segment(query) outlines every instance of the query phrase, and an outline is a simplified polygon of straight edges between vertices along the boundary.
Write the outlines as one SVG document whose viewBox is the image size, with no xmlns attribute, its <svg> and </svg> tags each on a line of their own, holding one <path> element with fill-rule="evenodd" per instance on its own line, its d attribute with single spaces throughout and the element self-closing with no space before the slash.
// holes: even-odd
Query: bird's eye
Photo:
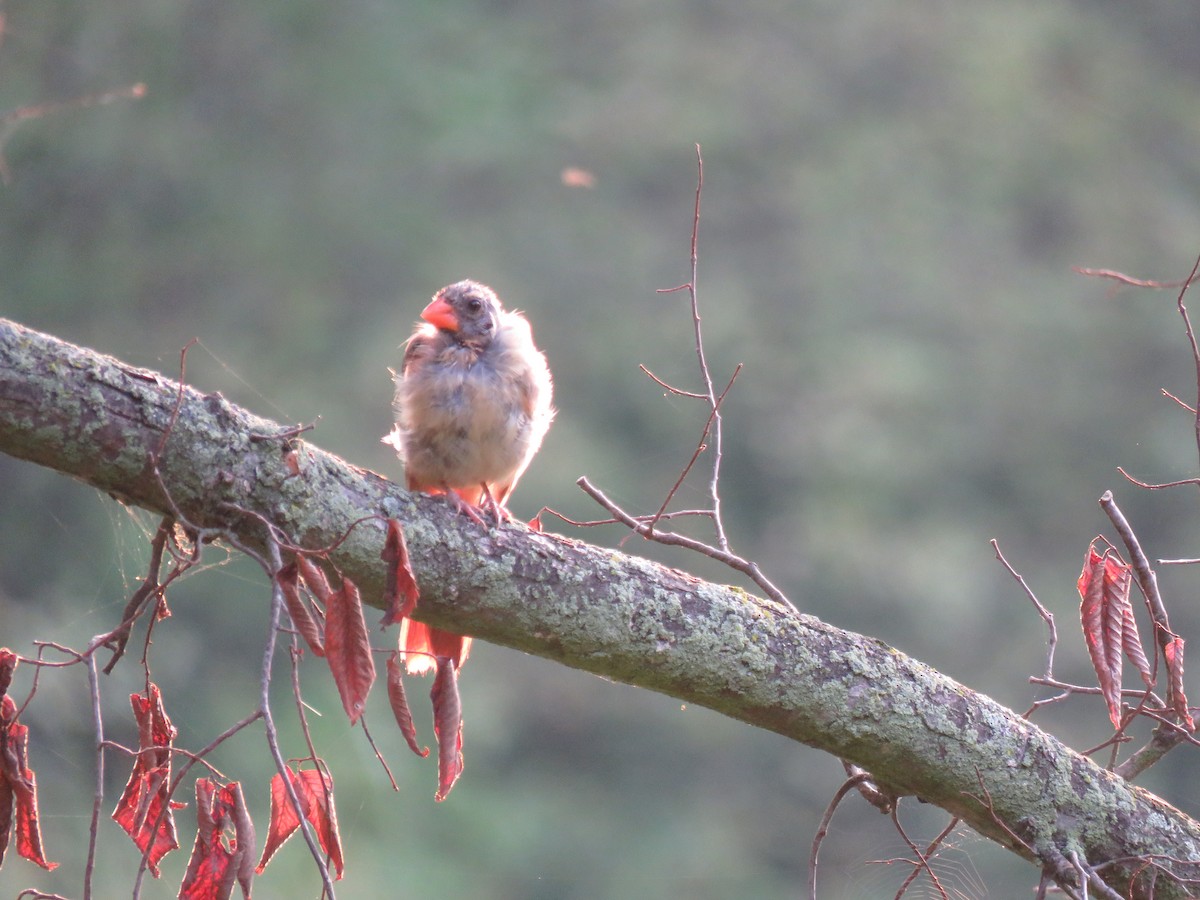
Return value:
<svg viewBox="0 0 1200 900">
<path fill-rule="evenodd" d="M 480 312 L 483 306 L 482 301 L 473 297 L 466 303 L 466 308 L 469 313 L 476 314 Z"/>
</svg>

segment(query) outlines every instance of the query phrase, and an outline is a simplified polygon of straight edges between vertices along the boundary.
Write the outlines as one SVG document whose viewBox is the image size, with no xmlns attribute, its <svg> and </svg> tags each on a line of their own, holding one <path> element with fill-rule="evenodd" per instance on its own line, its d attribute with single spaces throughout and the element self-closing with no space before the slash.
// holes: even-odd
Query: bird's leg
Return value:
<svg viewBox="0 0 1200 900">
<path fill-rule="evenodd" d="M 497 526 L 509 522 L 512 518 L 511 513 L 494 498 L 488 485 L 485 483 L 482 484 L 482 506 L 493 514 L 495 518 Z"/>
<path fill-rule="evenodd" d="M 479 514 L 478 509 L 474 504 L 464 498 L 455 489 L 446 489 L 446 496 L 449 503 L 455 511 L 466 516 L 478 524 L 486 528 L 487 524 L 483 518 Z"/>
</svg>

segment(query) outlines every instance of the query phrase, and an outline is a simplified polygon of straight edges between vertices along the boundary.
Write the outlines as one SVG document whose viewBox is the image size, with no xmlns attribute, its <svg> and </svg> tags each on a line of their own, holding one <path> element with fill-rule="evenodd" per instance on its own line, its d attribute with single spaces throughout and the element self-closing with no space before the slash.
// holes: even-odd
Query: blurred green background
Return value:
<svg viewBox="0 0 1200 900">
<path fill-rule="evenodd" d="M 699 286 L 709 356 L 718 382 L 746 363 L 727 404 L 723 493 L 729 534 L 807 612 L 884 640 L 1022 711 L 1040 695 L 1026 680 L 1044 666 L 1046 627 L 987 546 L 993 536 L 1059 620 L 1058 676 L 1089 683 L 1074 586 L 1088 541 L 1106 525 L 1095 500 L 1111 487 L 1153 557 L 1199 556 L 1200 528 L 1191 492 L 1139 492 L 1115 468 L 1155 481 L 1198 474 L 1192 419 L 1158 391 L 1195 397 L 1195 373 L 1171 292 L 1134 291 L 1072 274 L 1072 264 L 1182 279 L 1200 247 L 1200 21 L 1191 3 L 875 2 L 462 2 L 139 0 L 110 4 L 9 0 L 0 58 L 0 110 L 146 83 L 147 97 L 26 122 L 4 147 L 12 182 L 0 191 L 0 314 L 168 374 L 191 337 L 188 380 L 283 422 L 319 421 L 312 440 L 358 464 L 398 478 L 401 467 L 378 438 L 390 428 L 389 367 L 429 295 L 463 276 L 486 281 L 529 316 L 556 376 L 559 418 L 512 504 L 519 517 L 548 505 L 580 520 L 600 515 L 573 483 L 584 474 L 632 510 L 653 511 L 694 448 L 705 411 L 650 384 L 638 364 L 683 387 L 698 385 L 686 295 L 654 292 L 687 281 L 696 142 L 706 161 Z M 816 822 L 843 776 L 837 760 L 710 713 L 493 646 L 479 646 L 463 674 L 467 771 L 448 802 L 434 806 L 435 764 L 408 755 L 379 696 L 368 714 L 401 788 L 394 795 L 361 735 L 348 728 L 319 659 L 301 665 L 317 745 L 332 767 L 349 871 L 339 897 L 451 895 L 458 898 L 799 897 Z M 61 476 L 0 458 L 0 643 L 29 654 L 35 638 L 80 645 L 115 624 L 145 565 L 151 520 Z M 179 585 L 154 640 L 153 669 L 185 748 L 198 749 L 254 705 L 269 592 L 258 570 L 212 549 L 209 569 Z M 78 897 L 94 777 L 84 673 L 48 673 L 24 718 L 30 726 L 52 875 L 11 856 L 0 875 L 0 896 L 30 886 Z M 890 897 L 909 871 L 904 845 L 876 811 L 849 799 L 822 850 L 822 898 Z M 971 835 L 958 834 L 941 865 L 942 880 L 967 897 L 1027 897 L 1035 871 Z M 270 763 L 259 729 L 228 742 L 213 763 L 244 782 L 252 813 L 265 831 Z M 1110 732 L 1100 701 L 1079 698 L 1035 718 L 1078 748 L 1101 743 Z M 257 885 L 262 896 L 317 896 L 315 875 L 300 841 L 291 842 Z M 730 582 L 734 574 L 602 527 L 581 532 L 549 520 L 548 527 Z M 1183 749 L 1143 782 L 1188 812 L 1200 813 L 1194 753 Z M 136 853 L 112 824 L 102 834 L 98 895 L 128 895 Z M 103 686 L 108 737 L 134 743 L 126 696 L 140 685 L 135 653 Z M 1160 572 L 1177 631 L 1200 636 L 1194 573 L 1180 567 Z M 289 755 L 303 755 L 281 655 L 276 708 Z M 910 801 L 901 811 L 917 841 L 933 837 L 945 818 Z M 187 853 L 174 854 L 144 896 L 175 896 Z M 108 756 L 106 812 L 117 800 L 129 763 Z M 424 684 L 411 684 L 423 742 L 432 741 Z M 683 489 L 683 505 L 703 502 L 703 477 Z M 569 168 L 590 173 L 591 187 L 564 183 Z"/>
</svg>

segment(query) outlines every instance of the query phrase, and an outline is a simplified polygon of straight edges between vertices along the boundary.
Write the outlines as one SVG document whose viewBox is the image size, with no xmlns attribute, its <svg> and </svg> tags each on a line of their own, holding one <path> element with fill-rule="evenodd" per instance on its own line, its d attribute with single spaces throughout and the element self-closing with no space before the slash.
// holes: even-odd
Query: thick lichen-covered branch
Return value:
<svg viewBox="0 0 1200 900">
<path fill-rule="evenodd" d="M 162 377 L 0 319 L 0 451 L 74 476 L 123 500 L 262 547 L 267 520 L 294 542 L 313 549 L 340 542 L 330 559 L 358 583 L 368 603 L 383 595 L 384 518 L 401 520 L 422 594 L 417 617 L 444 627 L 706 706 L 744 722 L 774 731 L 864 767 L 889 789 L 940 805 L 991 838 L 1069 881 L 1072 857 L 1094 866 L 1116 861 L 1101 872 L 1120 891 L 1143 896 L 1156 870 L 1155 898 L 1190 895 L 1177 879 L 1200 878 L 1200 825 L 1168 804 L 1106 771 L 998 704 L 874 639 L 842 630 L 728 586 L 708 583 L 633 556 L 513 525 L 487 530 L 451 513 L 440 499 L 416 495 L 300 440 L 285 427 Z"/>
</svg>

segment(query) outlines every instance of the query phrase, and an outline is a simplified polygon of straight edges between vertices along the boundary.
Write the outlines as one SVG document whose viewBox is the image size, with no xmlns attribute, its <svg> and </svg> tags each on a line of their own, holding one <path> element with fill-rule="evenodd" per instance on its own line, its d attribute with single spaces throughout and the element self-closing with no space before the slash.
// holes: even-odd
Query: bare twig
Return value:
<svg viewBox="0 0 1200 900">
<path fill-rule="evenodd" d="M 1088 892 L 1089 888 L 1095 892 L 1096 896 L 1111 900 L 1123 900 L 1122 895 L 1105 884 L 1095 869 L 1083 863 L 1074 849 L 1067 853 L 1067 857 L 1076 871 L 1083 887 L 1085 898 L 1089 896 Z"/>
<path fill-rule="evenodd" d="M 1054 656 L 1058 639 L 1054 616 L 1038 599 L 1023 577 L 1008 561 L 1000 550 L 997 540 L 993 539 L 990 543 L 997 558 L 1019 584 L 1046 624 L 1048 629 L 1047 651 L 1043 679 L 1053 679 Z M 1049 701 L 1039 701 L 1024 714 L 1026 718 L 1039 705 Z"/>
<path fill-rule="evenodd" d="M 103 670 L 106 675 L 110 673 L 124 654 L 134 622 L 138 619 L 150 598 L 161 596 L 162 587 L 159 576 L 161 569 L 164 551 L 174 525 L 174 518 L 169 515 L 163 517 L 151 542 L 151 554 L 147 574 L 142 584 L 130 598 L 125 607 L 120 626 L 106 638 L 105 645 L 112 649 L 113 655 Z"/>
<path fill-rule="evenodd" d="M 644 364 L 639 364 L 639 369 L 653 381 L 672 394 L 694 399 L 707 399 L 707 395 L 677 388 L 665 382 L 648 369 Z"/>
<path fill-rule="evenodd" d="M 770 598 L 794 610 L 794 606 L 780 590 L 764 576 L 757 564 L 728 551 L 723 551 L 695 539 L 673 532 L 652 531 L 650 524 L 628 514 L 585 478 L 581 477 L 576 482 L 583 490 L 620 522 L 638 534 L 664 544 L 687 548 L 720 562 L 746 575 L 767 593 Z"/>
<path fill-rule="evenodd" d="M 737 365 L 724 389 L 717 393 L 705 352 L 698 298 L 698 236 L 703 188 L 703 161 L 699 145 L 696 145 L 697 177 L 690 245 L 690 281 L 672 288 L 660 289 L 658 293 L 688 292 L 690 303 L 696 354 L 704 386 L 704 392 L 689 391 L 675 387 L 655 375 L 644 365 L 639 367 L 652 381 L 672 394 L 705 401 L 709 408 L 709 413 L 694 451 L 670 489 L 656 513 L 648 517 L 632 515 L 610 500 L 584 476 L 575 482 L 613 516 L 612 520 L 577 523 L 551 510 L 547 510 L 570 524 L 593 525 L 616 521 L 649 540 L 689 549 L 729 566 L 747 576 L 772 599 L 790 608 L 796 608 L 764 574 L 757 564 L 740 556 L 732 551 L 723 522 L 719 487 L 721 462 L 723 458 L 721 407 L 743 365 Z M 711 450 L 712 462 L 708 487 L 710 507 L 705 510 L 689 510 L 684 513 L 671 513 L 668 507 L 705 450 Z M 715 545 L 673 532 L 658 531 L 660 521 L 679 515 L 701 515 L 711 520 L 716 536 Z"/>
<path fill-rule="evenodd" d="M 720 467 L 722 459 L 722 430 L 718 399 L 704 349 L 698 300 L 698 236 L 703 188 L 703 161 L 699 144 L 695 146 L 697 166 L 697 180 L 690 250 L 690 279 L 688 284 L 660 292 L 673 292 L 686 288 L 690 301 L 697 358 L 705 388 L 704 397 L 711 408 L 711 415 L 702 435 L 700 443 L 702 448 L 711 429 L 713 444 L 713 461 L 709 486 L 709 491 L 718 546 L 721 550 L 728 552 L 729 546 L 721 515 L 721 500 L 719 490 Z M 680 481 L 684 478 L 694 462 L 694 457 L 685 469 Z M 736 370 L 730 384 L 737 375 Z"/>
<path fill-rule="evenodd" d="M 1185 298 L 1190 285 L 1195 279 L 1200 268 L 1200 255 L 1198 255 L 1189 275 L 1181 287 L 1177 299 L 1177 307 L 1185 325 L 1185 331 L 1192 353 L 1196 374 L 1197 403 L 1195 407 L 1195 430 L 1198 452 L 1200 452 L 1200 348 L 1197 344 L 1196 334 L 1192 326 L 1185 302 Z"/>
<path fill-rule="evenodd" d="M 676 481 L 665 497 L 659 509 L 647 524 L 651 530 L 664 515 L 668 506 L 701 455 L 706 448 L 710 432 L 719 443 L 719 409 L 742 368 L 742 364 L 738 364 L 725 388 L 719 396 L 714 399 L 712 409 L 695 450 Z M 718 532 L 720 549 L 729 550 L 728 542 L 725 538 L 720 518 L 719 505 L 714 503 L 710 515 Z"/>
<path fill-rule="evenodd" d="M 270 622 L 264 651 L 260 684 L 260 711 L 264 720 L 267 742 L 277 770 L 294 812 L 299 817 L 301 833 L 318 868 L 323 884 L 324 896 L 334 900 L 335 892 L 324 855 L 305 816 L 305 810 L 291 780 L 287 763 L 280 750 L 277 732 L 270 708 L 270 690 L 272 667 L 275 646 L 284 600 L 283 593 L 276 575 L 283 566 L 278 546 L 274 541 L 268 539 L 269 578 L 272 586 Z"/>
<path fill-rule="evenodd" d="M 926 847 L 923 853 L 917 852 L 925 868 L 929 868 L 927 860 L 937 852 L 944 841 L 953 831 L 960 821 L 957 817 L 952 817 L 945 827 Z M 915 866 L 896 894 L 896 900 L 900 899 L 919 875 L 922 870 L 921 866 Z"/>
<path fill-rule="evenodd" d="M 92 893 L 92 881 L 94 873 L 100 820 L 104 798 L 105 752 L 105 745 L 98 676 L 94 654 L 88 656 L 85 661 L 88 675 L 89 690 L 91 699 L 93 722 L 96 739 L 96 777 L 83 888 L 83 900 L 90 900 Z"/>
<path fill-rule="evenodd" d="M 1152 483 L 1142 481 L 1132 476 L 1122 467 L 1118 466 L 1117 471 L 1130 482 L 1139 487 L 1150 490 L 1159 490 L 1176 487 L 1185 486 L 1200 486 L 1200 478 L 1189 478 L 1170 482 Z"/>
<path fill-rule="evenodd" d="M 812 843 L 808 871 L 808 893 L 810 900 L 817 900 L 817 878 L 820 847 L 828 833 L 830 823 L 836 810 L 846 795 L 860 785 L 871 780 L 871 775 L 867 772 L 860 772 L 845 780 L 835 793 L 824 813 L 820 822 Z"/>
<path fill-rule="evenodd" d="M 369 744 L 377 759 L 383 768 L 391 785 L 393 791 L 398 791 L 399 789 L 391 770 L 372 737 L 367 726 L 367 718 L 364 712 L 360 717 L 360 722 L 365 736 Z"/>
<path fill-rule="evenodd" d="M 949 896 L 943 887 L 937 875 L 929 864 L 929 854 L 922 851 L 908 835 L 899 821 L 898 806 L 892 809 L 891 820 L 902 839 L 919 862 L 897 893 L 896 900 L 900 900 L 910 884 L 921 871 L 927 872 L 933 886 L 943 900 L 949 900 Z"/>
<path fill-rule="evenodd" d="M 1154 280 L 1138 279 L 1114 270 L 1088 268 L 1077 266 L 1072 266 L 1072 271 L 1085 276 L 1109 279 L 1124 285 L 1135 287 L 1158 289 L 1176 289 L 1188 286 L 1195 278 L 1196 274 L 1195 269 L 1187 281 L 1162 282 Z"/>
</svg>

